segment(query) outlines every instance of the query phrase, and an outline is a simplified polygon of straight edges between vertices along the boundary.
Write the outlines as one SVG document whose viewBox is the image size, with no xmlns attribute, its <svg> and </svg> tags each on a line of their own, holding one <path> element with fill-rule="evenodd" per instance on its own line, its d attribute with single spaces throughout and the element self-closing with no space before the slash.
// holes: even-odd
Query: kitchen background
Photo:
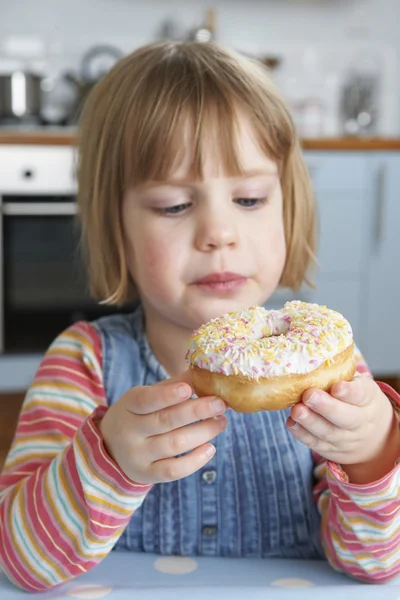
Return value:
<svg viewBox="0 0 400 600">
<path fill-rule="evenodd" d="M 398 265 L 400 257 L 400 193 L 400 38 L 398 34 L 400 7 L 398 0 L 216 0 L 212 5 L 202 0 L 78 0 L 58 1 L 0 0 L 0 466 L 13 434 L 20 404 L 45 349 L 54 336 L 76 319 L 96 317 L 100 309 L 87 298 L 85 272 L 80 266 L 77 244 L 78 232 L 74 223 L 76 186 L 74 174 L 76 121 L 82 104 L 94 83 L 120 57 L 144 43 L 159 39 L 214 39 L 261 60 L 268 67 L 291 106 L 303 143 L 316 194 L 320 225 L 316 288 L 293 293 L 282 289 L 271 300 L 270 305 L 280 307 L 285 300 L 295 297 L 325 304 L 342 312 L 351 321 L 355 336 L 376 377 L 383 378 L 396 386 L 400 383 L 400 281 Z"/>
</svg>

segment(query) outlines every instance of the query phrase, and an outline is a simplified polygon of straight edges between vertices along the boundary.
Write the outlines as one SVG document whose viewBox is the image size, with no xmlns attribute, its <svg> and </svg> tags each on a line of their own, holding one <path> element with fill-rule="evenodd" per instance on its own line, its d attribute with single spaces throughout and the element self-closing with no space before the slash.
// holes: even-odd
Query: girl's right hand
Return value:
<svg viewBox="0 0 400 600">
<path fill-rule="evenodd" d="M 220 398 L 214 397 L 190 398 L 193 392 L 190 383 L 190 371 L 186 371 L 181 377 L 167 380 L 153 386 L 132 388 L 107 410 L 99 426 L 107 451 L 128 477 L 136 483 L 147 484 L 177 480 L 190 475 L 205 465 L 215 453 L 215 448 L 209 442 L 225 429 L 227 421 L 224 416 L 227 406 Z"/>
</svg>

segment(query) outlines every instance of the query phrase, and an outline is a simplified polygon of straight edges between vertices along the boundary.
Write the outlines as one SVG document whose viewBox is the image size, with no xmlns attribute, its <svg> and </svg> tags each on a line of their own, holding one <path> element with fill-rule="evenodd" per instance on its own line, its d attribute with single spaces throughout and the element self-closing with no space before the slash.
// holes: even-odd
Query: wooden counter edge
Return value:
<svg viewBox="0 0 400 600">
<path fill-rule="evenodd" d="M 301 142 L 304 150 L 335 151 L 391 151 L 400 150 L 400 138 L 363 138 L 344 137 L 340 138 L 303 139 Z"/>
<path fill-rule="evenodd" d="M 326 138 L 304 139 L 300 141 L 304 150 L 333 151 L 378 151 L 376 150 L 391 151 L 400 150 L 400 138 L 377 138 L 338 137 L 340 138 Z M 0 131 L 0 145 L 40 145 L 67 146 L 76 145 L 77 137 L 75 133 L 27 133 L 6 131 L 4 132 Z"/>
</svg>

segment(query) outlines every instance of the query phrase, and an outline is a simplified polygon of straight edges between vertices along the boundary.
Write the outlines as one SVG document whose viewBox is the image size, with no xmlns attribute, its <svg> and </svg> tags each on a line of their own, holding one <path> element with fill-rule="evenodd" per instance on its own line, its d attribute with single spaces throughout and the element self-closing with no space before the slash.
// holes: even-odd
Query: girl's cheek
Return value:
<svg viewBox="0 0 400 600">
<path fill-rule="evenodd" d="M 154 241 L 150 242 L 147 242 L 143 248 L 143 263 L 148 275 L 158 275 L 160 271 L 164 271 L 170 260 L 170 252 L 167 244 L 160 241 Z"/>
</svg>

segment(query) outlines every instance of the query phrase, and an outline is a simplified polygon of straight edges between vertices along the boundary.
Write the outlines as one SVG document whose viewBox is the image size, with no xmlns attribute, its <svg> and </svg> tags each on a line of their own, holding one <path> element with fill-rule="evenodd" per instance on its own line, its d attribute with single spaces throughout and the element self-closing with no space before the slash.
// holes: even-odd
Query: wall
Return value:
<svg viewBox="0 0 400 600">
<path fill-rule="evenodd" d="M 367 50 L 379 50 L 380 69 L 383 74 L 383 110 L 385 114 L 383 128 L 387 133 L 398 128 L 398 84 L 400 72 L 395 60 L 400 44 L 397 24 L 400 19 L 400 0 L 216 0 L 218 41 L 248 52 L 266 52 L 277 51 L 287 55 L 286 66 L 290 63 L 292 71 L 305 67 L 299 61 L 304 49 L 311 46 L 316 50 L 319 69 L 324 72 L 328 69 L 343 69 L 358 48 L 362 54 Z M 30 0 L 0 0 L 0 46 L 10 34 L 27 34 L 40 36 L 45 42 L 50 66 L 53 70 L 78 65 L 81 55 L 90 45 L 100 42 L 116 43 L 125 53 L 156 37 L 160 23 L 167 18 L 175 16 L 179 26 L 185 30 L 199 23 L 206 9 L 211 3 L 206 0 L 60 0 L 44 0 L 34 2 Z"/>
<path fill-rule="evenodd" d="M 337 43 L 348 39 L 357 29 L 372 40 L 396 45 L 400 44 L 397 25 L 400 15 L 400 3 L 396 0 L 215 0 L 213 4 L 218 12 L 218 25 L 219 37 L 222 42 L 254 50 L 271 41 L 301 40 Z M 168 16 L 178 15 L 178 21 L 189 26 L 195 24 L 202 16 L 203 12 L 211 3 L 206 0 L 105 0 L 45 0 L 36 3 L 30 0 L 2 0 L 0 18 L 0 37 L 14 33 L 42 34 L 55 48 L 59 45 L 73 52 L 77 46 L 103 38 L 125 36 L 132 40 L 133 45 L 148 39 L 155 34 L 157 22 Z"/>
</svg>

